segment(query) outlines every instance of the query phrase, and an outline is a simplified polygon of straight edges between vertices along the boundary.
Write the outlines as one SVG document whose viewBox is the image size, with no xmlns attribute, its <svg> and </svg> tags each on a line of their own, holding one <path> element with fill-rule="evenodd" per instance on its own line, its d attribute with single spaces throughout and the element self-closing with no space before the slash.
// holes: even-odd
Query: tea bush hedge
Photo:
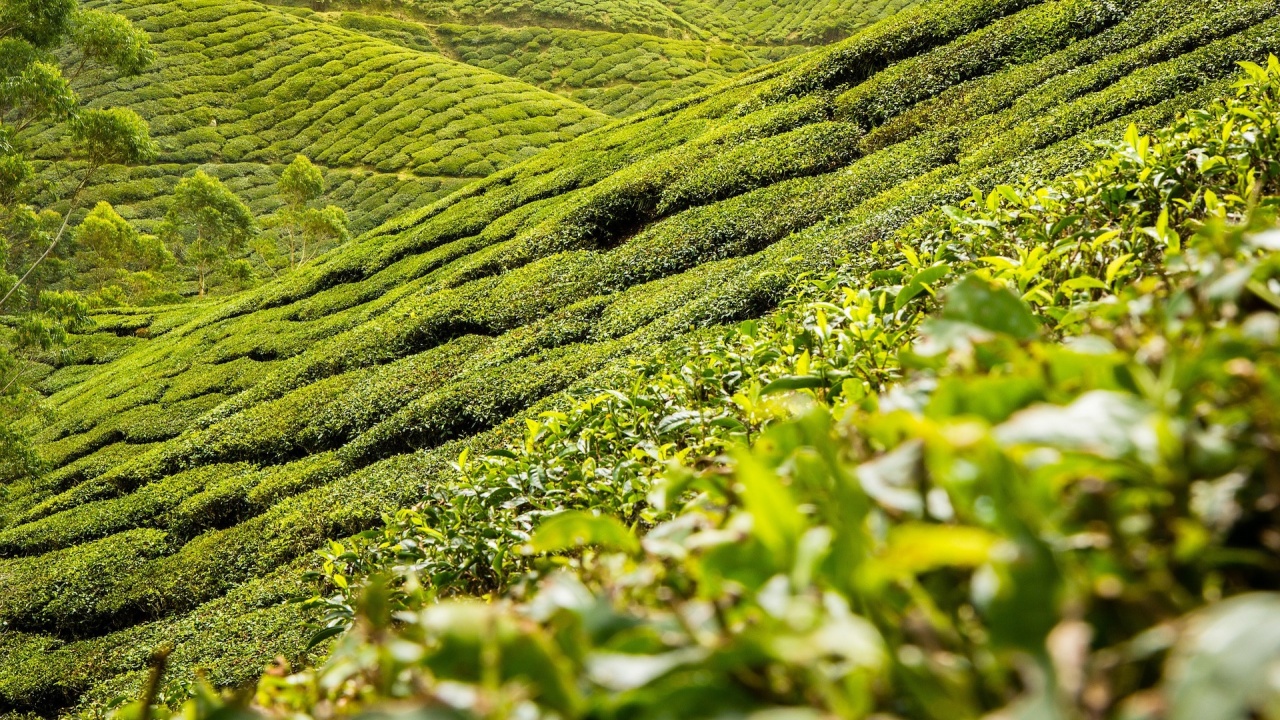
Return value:
<svg viewBox="0 0 1280 720">
<path fill-rule="evenodd" d="M 461 717 L 483 717 L 493 708 L 534 717 L 655 717 L 798 712 L 805 716 L 989 717 L 991 712 L 1029 712 L 1031 717 L 1117 716 L 1241 719 L 1260 715 L 1280 694 L 1265 672 L 1280 655 L 1268 625 L 1280 617 L 1274 569 L 1276 351 L 1280 344 L 1280 164 L 1280 59 L 1248 66 L 1237 97 L 1188 112 L 1152 138 L 1131 127 L 1100 162 L 1050 185 L 1002 185 L 926 214 L 841 270 L 810 281 L 775 314 L 645 357 L 571 406 L 529 418 L 524 438 L 482 457 L 458 456 L 453 483 L 431 485 L 422 503 L 386 519 L 384 527 L 324 548 L 317 605 L 329 609 L 319 641 L 355 622 L 322 669 L 259 681 L 252 714 L 319 716 L 336 700 L 354 717 L 373 717 L 385 707 L 444 706 Z M 202 689 L 184 710 L 201 718 L 245 703 Z"/>
<path fill-rule="evenodd" d="M 722 82 L 733 76 L 803 51 L 801 47 L 734 46 L 716 43 L 670 39 L 638 34 L 622 34 L 533 27 L 510 29 L 498 26 L 442 24 L 434 28 L 444 50 L 459 60 L 557 92 L 562 92 L 594 109 L 619 117 L 640 112 Z"/>
<path fill-rule="evenodd" d="M 921 0 L 801 0 L 779 3 L 757 0 L 684 0 L 625 2 L 614 0 L 522 0 L 502 3 L 495 0 L 452 0 L 448 2 L 429 2 L 425 0 L 329 0 L 325 8 L 401 15 L 424 22 L 516 27 L 573 28 L 650 35 L 658 38 L 716 40 L 766 45 L 815 44 L 837 40 L 888 16 L 919 4 Z M 278 0 L 286 5 L 308 6 L 303 0 Z"/>
<path fill-rule="evenodd" d="M 94 4 L 124 15 L 149 33 L 159 60 L 137 77 L 111 79 L 89 70 L 75 84 L 89 105 L 129 106 L 147 120 L 162 152 L 157 163 L 141 167 L 113 168 L 95 178 L 86 208 L 101 200 L 111 202 L 123 216 L 148 230 L 163 214 L 176 181 L 200 168 L 222 179 L 260 216 L 278 209 L 275 184 L 285 165 L 301 152 L 325 168 L 327 201 L 346 209 L 357 232 L 372 228 L 402 211 L 429 203 L 473 178 L 481 177 L 601 125 L 606 118 L 573 102 L 502 76 L 452 61 L 425 47 L 397 45 L 376 35 L 395 21 L 378 17 L 344 16 L 331 23 L 250 3 L 103 0 Z M 68 173 L 66 144 L 55 127 L 30 139 L 45 164 L 43 175 L 59 188 Z"/>
</svg>

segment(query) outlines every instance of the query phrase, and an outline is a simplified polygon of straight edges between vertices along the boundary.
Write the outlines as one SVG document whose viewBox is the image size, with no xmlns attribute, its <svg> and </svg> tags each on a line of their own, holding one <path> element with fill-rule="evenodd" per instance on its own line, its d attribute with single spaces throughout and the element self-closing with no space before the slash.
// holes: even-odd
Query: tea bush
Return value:
<svg viewBox="0 0 1280 720">
<path fill-rule="evenodd" d="M 405 209 L 427 203 L 462 183 L 527 157 L 528 153 L 570 139 L 603 123 L 603 116 L 532 86 L 370 36 L 368 27 L 386 28 L 393 20 L 351 18 L 329 23 L 247 3 L 111 1 L 107 5 L 149 33 L 159 60 L 140 76 L 114 79 L 91 70 L 79 78 L 76 87 L 90 105 L 109 104 L 133 108 L 148 121 L 162 151 L 157 165 L 115 169 L 95 180 L 92 199 L 112 202 L 127 219 L 154 220 L 163 215 L 172 186 L 199 166 L 226 181 L 261 215 L 274 211 L 278 200 L 271 190 L 278 175 L 295 154 L 305 154 L 326 168 L 329 201 L 347 209 L 357 232 L 373 227 Z M 31 138 L 41 160 L 56 161 L 43 173 L 53 182 L 65 175 L 66 144 L 52 128 Z M 544 123 L 536 128 L 502 116 L 499 107 Z M 495 128 L 489 137 L 467 137 L 477 121 Z"/>
<path fill-rule="evenodd" d="M 359 619 L 323 667 L 286 678 L 267 676 L 258 683 L 256 713 L 324 714 L 326 702 L 342 703 L 345 714 L 375 713 L 384 701 L 446 707 L 458 715 L 667 717 L 804 708 L 843 716 L 978 717 L 1003 709 L 1046 717 L 1139 712 L 1157 702 L 1167 717 L 1245 718 L 1264 711 L 1280 692 L 1254 664 L 1274 664 L 1280 648 L 1259 626 L 1277 620 L 1273 412 L 1280 331 L 1280 165 L 1280 60 L 1249 66 L 1234 99 L 1189 112 L 1153 138 L 1131 128 L 1104 160 L 1051 186 L 1002 186 L 914 221 L 861 263 L 810 283 L 775 314 L 637 363 L 613 385 L 528 421 L 524 440 L 480 458 L 461 453 L 454 484 L 431 486 L 423 502 L 374 530 L 323 550 L 326 595 L 312 602 L 331 609 L 317 641 Z M 228 702 L 200 689 L 186 710 L 201 717 Z"/>
<path fill-rule="evenodd" d="M 640 112 L 705 88 L 756 67 L 796 54 L 802 48 L 741 47 L 636 34 L 620 34 L 534 27 L 509 29 L 498 26 L 439 25 L 435 30 L 448 52 L 462 61 L 554 91 L 563 92 L 593 108 L 618 117 Z"/>
<path fill-rule="evenodd" d="M 561 27 L 643 34 L 662 38 L 709 39 L 770 45 L 822 43 L 840 39 L 868 25 L 918 4 L 920 0 L 803 0 L 776 4 L 759 0 L 713 0 L 709 2 L 644 0 L 640 2 L 590 2 L 586 0 L 524 0 L 500 3 L 495 0 L 452 0 L 448 2 L 427 2 L 423 0 L 331 0 L 324 5 L 329 8 L 404 15 L 425 22 L 482 25 Z M 304 5 L 300 0 L 280 0 L 288 4 Z"/>
</svg>

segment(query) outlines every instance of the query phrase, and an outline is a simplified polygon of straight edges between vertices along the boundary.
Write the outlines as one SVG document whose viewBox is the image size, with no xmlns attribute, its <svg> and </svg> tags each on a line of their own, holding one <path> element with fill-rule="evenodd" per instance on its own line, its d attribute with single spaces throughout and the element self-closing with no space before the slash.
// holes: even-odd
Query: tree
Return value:
<svg viewBox="0 0 1280 720">
<path fill-rule="evenodd" d="M 76 228 L 73 238 L 82 251 L 80 256 L 84 277 L 97 293 L 100 302 L 110 300 L 110 304 L 117 304 L 127 298 L 141 299 L 154 294 L 168 285 L 162 273 L 176 263 L 173 255 L 157 236 L 141 234 L 106 202 L 99 202 Z M 130 288 L 127 293 L 122 286 Z"/>
<path fill-rule="evenodd" d="M 72 15 L 70 22 L 70 36 L 80 56 L 72 72 L 71 81 L 79 76 L 85 69 L 94 65 L 111 68 L 123 75 L 134 75 L 144 70 L 155 61 L 155 53 L 150 49 L 148 35 L 133 26 L 126 18 L 116 14 L 99 10 L 80 10 Z"/>
<path fill-rule="evenodd" d="M 25 186 L 33 174 L 23 151 L 22 132 L 37 121 L 66 121 L 75 150 L 86 160 L 84 173 L 66 199 L 70 207 L 45 248 L 18 278 L 10 270 L 11 258 L 6 256 L 0 282 L 4 289 L 0 309 L 5 307 L 37 268 L 51 255 L 64 235 L 80 194 L 103 165 L 133 163 L 150 159 L 157 152 L 145 122 L 129 109 L 81 110 L 78 99 L 50 51 L 69 39 L 80 57 L 75 74 L 89 66 L 108 68 L 125 75 L 140 73 L 154 58 L 147 36 L 122 17 L 96 10 L 79 11 L 75 0 L 0 0 L 0 199 L 7 224 L 15 219 L 19 222 L 35 211 L 25 204 Z"/>
<path fill-rule="evenodd" d="M 122 18 L 102 11 L 79 11 L 77 0 L 0 0 L 0 235 L 0 311 L 8 315 L 0 329 L 0 480 L 36 472 L 37 462 L 17 421 L 37 407 L 38 396 L 21 382 L 38 359 L 60 350 L 69 335 L 89 325 L 88 304 L 76 293 L 54 293 L 27 286 L 45 276 L 82 193 L 103 164 L 142 162 L 156 153 L 145 122 L 130 110 L 83 110 L 70 81 L 84 69 L 99 68 L 125 75 L 140 73 L 153 59 L 147 36 Z M 84 160 L 79 177 L 73 179 L 68 191 L 47 204 L 64 203 L 62 213 L 34 206 L 35 184 L 25 145 L 25 133 L 32 126 L 62 128 L 69 132 L 74 151 Z M 71 58 L 72 78 L 64 77 L 58 57 Z"/>
<path fill-rule="evenodd" d="M 343 209 L 331 205 L 321 209 L 309 206 L 324 193 L 324 181 L 322 172 L 303 155 L 298 155 L 283 173 L 278 185 L 279 192 L 285 201 L 285 207 L 271 219 L 272 226 L 276 228 L 278 237 L 287 250 L 289 267 L 293 268 L 306 262 L 310 253 L 328 241 L 344 242 L 349 236 L 347 218 Z"/>
<path fill-rule="evenodd" d="M 87 161 L 85 173 L 69 199 L 73 207 L 81 192 L 104 165 L 132 163 L 150 159 L 156 154 L 156 146 L 150 138 L 146 123 L 132 110 L 125 109 L 82 110 L 71 121 L 71 135 L 78 151 Z M 44 252 L 34 261 L 23 275 L 10 285 L 0 301 L 1 309 L 6 303 L 30 276 L 33 271 L 52 253 L 65 233 L 72 214 L 69 209 Z"/>
<path fill-rule="evenodd" d="M 297 155 L 294 160 L 284 171 L 278 185 L 279 190 L 286 201 L 287 207 L 294 210 L 300 210 L 313 200 L 319 197 L 324 192 L 324 182 L 322 173 L 306 156 Z"/>
<path fill-rule="evenodd" d="M 341 243 L 349 239 L 348 220 L 346 212 L 337 206 L 329 205 L 322 209 L 310 208 L 302 212 L 302 244 L 299 265 L 310 257 L 308 249 L 318 250 L 329 241 Z"/>
<path fill-rule="evenodd" d="M 206 295 L 208 275 L 227 260 L 232 252 L 242 250 L 253 236 L 255 231 L 254 220 L 247 206 L 219 180 L 199 170 L 193 175 L 183 179 L 177 185 L 166 221 L 183 242 L 186 260 L 195 267 L 198 279 L 198 296 Z"/>
</svg>

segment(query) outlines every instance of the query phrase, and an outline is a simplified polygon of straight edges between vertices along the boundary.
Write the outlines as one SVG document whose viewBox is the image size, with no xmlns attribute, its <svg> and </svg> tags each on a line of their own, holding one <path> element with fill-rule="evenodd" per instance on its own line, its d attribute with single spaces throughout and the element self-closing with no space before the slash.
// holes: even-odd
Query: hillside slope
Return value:
<svg viewBox="0 0 1280 720">
<path fill-rule="evenodd" d="M 755 0 L 521 0 L 511 1 L 483 0 L 327 0 L 325 8 L 400 15 L 431 23 L 453 23 L 471 25 L 493 24 L 511 28 L 529 27 L 564 28 L 638 34 L 674 39 L 705 40 L 762 45 L 817 44 L 845 37 L 857 30 L 922 1 L 918 0 Z M 273 0 L 286 5 L 312 5 L 308 0 Z"/>
<path fill-rule="evenodd" d="M 401 210 L 425 204 L 449 191 L 602 125 L 607 118 L 567 99 L 485 70 L 252 2 L 209 0 L 108 0 L 94 5 L 123 14 L 148 33 L 159 58 L 150 70 L 136 77 L 110 81 L 88 72 L 76 84 L 89 106 L 130 107 L 147 120 L 162 152 L 154 165 L 122 170 L 100 179 L 90 200 L 105 199 L 118 204 L 127 218 L 151 219 L 164 211 L 164 197 L 179 178 L 200 166 L 230 180 L 255 201 L 298 152 L 327 169 L 330 199 L 351 213 L 356 231 L 366 230 Z M 65 158 L 66 142 L 52 129 L 31 141 L 42 160 Z M 260 214 L 276 209 L 265 196 L 253 208 Z"/>
<path fill-rule="evenodd" d="M 449 481 L 450 463 L 464 447 L 478 453 L 518 434 L 521 414 L 634 354 L 698 328 L 758 315 L 773 305 L 797 275 L 855 257 L 924 210 L 1024 176 L 1053 178 L 1084 165 L 1094 152 L 1086 140 L 1119 136 L 1130 122 L 1149 129 L 1223 91 L 1240 60 L 1263 60 L 1280 38 L 1280 0 L 956 0 L 914 8 L 843 41 L 576 140 L 477 182 L 425 208 L 401 216 L 288 278 L 212 306 L 99 316 L 99 331 L 78 343 L 71 361 L 44 379 L 52 420 L 31 427 L 52 470 L 37 481 L 7 484 L 0 515 L 0 710 L 55 713 L 138 687 L 150 647 L 172 642 L 175 676 L 203 667 L 216 684 L 244 683 L 273 657 L 304 658 L 300 610 L 284 601 L 302 592 L 298 572 L 321 542 L 369 528 L 384 513 L 420 500 L 424 486 Z"/>
<path fill-rule="evenodd" d="M 286 6 L 299 16 L 329 23 L 408 48 L 439 53 L 456 60 L 512 77 L 566 96 L 614 117 L 625 117 L 709 87 L 735 75 L 805 51 L 804 45 L 776 45 L 730 44 L 715 38 L 708 40 L 635 32 L 616 32 L 594 29 L 595 24 L 584 20 L 578 27 L 564 27 L 559 21 L 549 26 L 545 18 L 529 18 L 530 24 L 510 27 L 488 21 L 476 24 L 451 22 L 431 23 L 416 15 L 388 14 L 367 8 L 363 11 L 314 12 L 309 9 Z"/>
</svg>

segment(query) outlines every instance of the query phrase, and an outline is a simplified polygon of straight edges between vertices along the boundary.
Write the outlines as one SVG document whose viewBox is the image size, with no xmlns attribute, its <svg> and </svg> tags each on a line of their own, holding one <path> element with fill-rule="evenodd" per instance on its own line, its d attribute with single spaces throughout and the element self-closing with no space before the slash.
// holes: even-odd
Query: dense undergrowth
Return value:
<svg viewBox="0 0 1280 720">
<path fill-rule="evenodd" d="M 1245 593 L 1276 589 L 1277 350 L 1280 346 L 1280 60 L 1247 67 L 1236 98 L 1188 113 L 1152 138 L 1133 128 L 1096 165 L 1050 185 L 1000 186 L 924 216 L 837 272 L 809 282 L 775 314 L 642 360 L 569 407 L 528 419 L 524 439 L 483 457 L 459 456 L 456 482 L 432 485 L 422 504 L 325 553 L 326 637 L 358 618 L 321 670 L 260 681 L 256 711 L 288 717 L 356 714 L 405 700 L 449 717 L 739 717 L 792 705 L 809 709 L 800 716 L 974 718 L 999 710 L 1036 718 L 1102 717 L 1239 718 L 1263 716 L 1280 692 L 1268 675 L 1280 648 L 1266 625 L 1280 619 L 1280 595 Z M 197 692 L 186 711 L 201 718 L 246 701 Z"/>
<path fill-rule="evenodd" d="M 33 375 L 49 411 L 27 426 L 48 469 L 41 477 L 4 481 L 0 513 L 0 712 L 55 714 L 95 708 L 145 685 L 150 649 L 170 642 L 169 677 L 188 678 L 200 667 L 217 686 L 248 683 L 274 657 L 307 660 L 306 610 L 284 601 L 308 593 L 299 577 L 321 545 L 380 525 L 383 512 L 417 503 L 432 488 L 450 488 L 462 449 L 475 459 L 522 437 L 524 420 L 570 404 L 570 388 L 601 387 L 627 372 L 629 358 L 702 329 L 761 316 L 784 298 L 796 274 L 829 272 L 846 256 L 857 266 L 916 217 L 984 188 L 1063 176 L 1097 158 L 1091 140 L 1120 137 L 1131 123 L 1149 132 L 1225 94 L 1241 60 L 1263 61 L 1280 33 L 1275 1 L 963 0 L 917 6 L 832 46 L 782 62 L 574 139 L 391 220 L 278 282 L 205 306 L 127 309 L 97 315 L 95 331 Z M 218 128 L 247 123 L 251 116 L 218 118 Z"/>
</svg>

